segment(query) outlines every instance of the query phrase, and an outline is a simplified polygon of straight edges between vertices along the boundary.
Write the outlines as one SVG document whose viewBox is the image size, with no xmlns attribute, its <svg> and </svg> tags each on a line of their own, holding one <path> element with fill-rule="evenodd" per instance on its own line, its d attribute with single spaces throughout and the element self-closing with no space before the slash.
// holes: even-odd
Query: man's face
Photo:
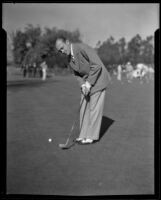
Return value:
<svg viewBox="0 0 161 200">
<path fill-rule="evenodd" d="M 61 52 L 63 54 L 68 55 L 66 56 L 70 55 L 71 51 L 70 53 L 70 44 L 68 40 L 65 42 L 64 42 L 60 39 L 59 38 L 56 42 L 56 50 L 57 48 L 58 52 Z"/>
</svg>

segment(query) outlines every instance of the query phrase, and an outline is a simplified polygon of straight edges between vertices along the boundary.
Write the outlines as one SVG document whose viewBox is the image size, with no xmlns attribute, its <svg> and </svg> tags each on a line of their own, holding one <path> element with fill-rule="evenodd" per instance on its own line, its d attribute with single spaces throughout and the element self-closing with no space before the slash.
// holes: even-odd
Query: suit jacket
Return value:
<svg viewBox="0 0 161 200">
<path fill-rule="evenodd" d="M 80 86 L 87 81 L 92 85 L 90 95 L 91 93 L 91 95 L 96 92 L 102 90 L 106 88 L 111 79 L 109 74 L 107 70 L 102 62 L 94 49 L 87 45 L 82 43 L 76 43 L 71 45 L 73 45 L 74 62 L 71 60 L 70 59 L 69 64 L 71 68 L 73 73 L 76 77 L 78 81 Z"/>
</svg>

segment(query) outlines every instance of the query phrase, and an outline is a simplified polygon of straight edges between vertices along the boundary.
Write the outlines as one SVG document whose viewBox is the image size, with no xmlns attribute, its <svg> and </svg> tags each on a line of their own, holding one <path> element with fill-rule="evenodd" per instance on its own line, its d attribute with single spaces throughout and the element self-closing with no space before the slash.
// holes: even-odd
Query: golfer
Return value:
<svg viewBox="0 0 161 200">
<path fill-rule="evenodd" d="M 57 50 L 63 54 L 67 55 L 69 59 L 69 66 L 72 72 L 77 79 L 80 86 L 81 92 L 81 101 L 83 101 L 80 111 L 80 134 L 76 141 L 80 144 L 90 144 L 97 140 L 99 140 L 99 136 L 102 118 L 106 89 L 108 84 L 110 81 L 110 76 L 108 72 L 100 59 L 94 49 L 87 45 L 82 43 L 71 43 L 67 38 L 63 37 L 58 37 L 55 44 Z"/>
</svg>

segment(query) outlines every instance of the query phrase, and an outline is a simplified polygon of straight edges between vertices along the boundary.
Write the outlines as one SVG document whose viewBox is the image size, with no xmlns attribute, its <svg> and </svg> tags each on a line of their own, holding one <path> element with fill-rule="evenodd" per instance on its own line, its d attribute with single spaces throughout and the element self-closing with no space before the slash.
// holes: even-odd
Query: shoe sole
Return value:
<svg viewBox="0 0 161 200">
<path fill-rule="evenodd" d="M 93 144 L 95 142 L 90 143 L 88 142 L 84 143 L 80 141 L 78 142 L 77 143 L 81 145 L 86 145 Z"/>
</svg>

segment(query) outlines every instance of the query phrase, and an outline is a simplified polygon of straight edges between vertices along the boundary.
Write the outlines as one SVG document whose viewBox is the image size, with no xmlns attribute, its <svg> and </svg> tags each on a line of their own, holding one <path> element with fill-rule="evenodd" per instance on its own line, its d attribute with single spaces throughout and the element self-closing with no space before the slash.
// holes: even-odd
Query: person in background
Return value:
<svg viewBox="0 0 161 200">
<path fill-rule="evenodd" d="M 34 62 L 33 65 L 33 76 L 36 77 L 37 67 L 36 62 Z"/>
<path fill-rule="evenodd" d="M 42 70 L 42 80 L 45 81 L 46 80 L 47 72 L 47 67 L 48 69 L 47 64 L 45 59 L 46 57 L 46 55 L 42 55 L 41 57 L 43 61 L 40 65 L 40 66 Z"/>
<path fill-rule="evenodd" d="M 133 66 L 132 66 L 131 62 L 128 62 L 126 65 L 126 74 L 127 80 L 130 84 L 132 82 L 132 78 L 133 78 L 132 74 L 133 70 Z"/>
<path fill-rule="evenodd" d="M 121 65 L 118 65 L 117 70 L 117 80 L 121 81 L 122 73 L 122 69 Z"/>
</svg>

